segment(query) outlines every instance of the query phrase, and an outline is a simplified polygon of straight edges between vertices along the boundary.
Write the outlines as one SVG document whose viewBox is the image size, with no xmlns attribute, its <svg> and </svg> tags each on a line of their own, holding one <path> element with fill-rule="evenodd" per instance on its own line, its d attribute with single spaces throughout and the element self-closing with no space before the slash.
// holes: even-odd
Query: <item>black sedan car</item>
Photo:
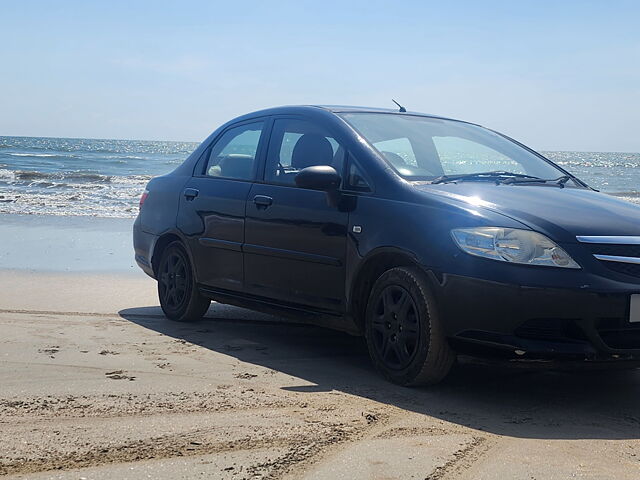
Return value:
<svg viewBox="0 0 640 480">
<path fill-rule="evenodd" d="M 174 172 L 152 179 L 142 197 L 134 231 L 135 258 L 142 269 L 157 280 L 160 303 L 167 317 L 176 321 L 198 320 L 207 310 L 211 300 L 294 317 L 365 336 L 373 363 L 388 379 L 403 385 L 432 384 L 446 376 L 458 352 L 526 359 L 564 359 L 583 362 L 631 361 L 640 358 L 640 207 L 598 192 L 538 153 L 503 135 L 471 123 L 410 112 L 348 107 L 293 106 L 263 110 L 234 119 L 216 130 Z"/>
</svg>

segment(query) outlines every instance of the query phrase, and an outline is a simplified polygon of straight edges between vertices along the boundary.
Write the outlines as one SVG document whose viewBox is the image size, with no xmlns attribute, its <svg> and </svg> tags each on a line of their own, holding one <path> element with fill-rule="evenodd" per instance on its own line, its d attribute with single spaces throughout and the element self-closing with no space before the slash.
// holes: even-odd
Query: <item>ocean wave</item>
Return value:
<svg viewBox="0 0 640 480">
<path fill-rule="evenodd" d="M 46 172 L 19 170 L 0 169 L 0 184 L 11 185 L 17 188 L 32 188 L 67 189 L 71 188 L 77 190 L 101 190 L 105 188 L 134 188 L 139 189 L 145 185 L 152 177 L 151 175 L 133 175 L 127 176 L 107 175 L 90 172 Z"/>
<path fill-rule="evenodd" d="M 139 199 L 147 180 L 142 178 L 138 178 L 119 183 L 55 183 L 45 180 L 34 181 L 30 183 L 22 182 L 8 182 L 0 188 L 0 213 L 38 214 L 49 215 L 86 215 L 106 217 L 128 217 L 135 216 Z"/>
<path fill-rule="evenodd" d="M 74 172 L 59 172 L 53 173 L 34 171 L 17 170 L 13 172 L 16 180 L 32 181 L 45 180 L 67 180 L 90 183 L 111 183 L 113 176 L 94 173 Z"/>
<path fill-rule="evenodd" d="M 68 155 L 50 154 L 46 154 L 26 153 L 7 153 L 4 155 L 19 157 L 75 157 L 72 155 Z"/>
<path fill-rule="evenodd" d="M 84 215 L 122 217 L 135 216 L 140 196 L 147 182 L 154 176 L 166 174 L 170 169 L 168 164 L 180 164 L 198 144 L 184 142 L 157 142 L 110 140 L 36 138 L 16 137 L 0 137 L 0 213 L 67 215 Z"/>
<path fill-rule="evenodd" d="M 114 181 L 117 181 L 117 183 L 127 184 L 131 185 L 135 184 L 136 185 L 144 182 L 145 183 L 149 181 L 154 176 L 150 175 L 130 175 L 128 176 L 121 176 L 113 177 Z"/>
<path fill-rule="evenodd" d="M 602 192 L 614 196 L 618 197 L 633 198 L 640 198 L 640 191 L 635 191 L 617 192 L 605 191 L 607 192 Z"/>
<path fill-rule="evenodd" d="M 15 174 L 16 173 L 11 170 L 0 168 L 0 180 L 15 180 Z"/>
<path fill-rule="evenodd" d="M 89 195 L 74 193 L 70 194 L 58 193 L 39 193 L 31 195 L 26 195 L 21 192 L 3 192 L 0 196 L 0 213 L 40 215 L 87 216 L 128 218 L 134 217 L 137 213 L 137 199 L 132 197 L 112 200 Z"/>
<path fill-rule="evenodd" d="M 130 159 L 135 160 L 147 160 L 147 158 L 139 156 L 133 155 L 116 155 L 112 156 L 107 156 L 104 158 L 113 159 L 122 159 L 126 160 Z"/>
</svg>

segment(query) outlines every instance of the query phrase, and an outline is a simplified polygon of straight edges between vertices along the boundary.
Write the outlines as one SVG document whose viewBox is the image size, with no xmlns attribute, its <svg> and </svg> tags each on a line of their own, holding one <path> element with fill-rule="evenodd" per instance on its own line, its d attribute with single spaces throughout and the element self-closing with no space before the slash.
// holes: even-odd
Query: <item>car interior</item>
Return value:
<svg viewBox="0 0 640 480">
<path fill-rule="evenodd" d="M 276 183 L 291 185 L 295 184 L 295 177 L 299 171 L 310 166 L 327 165 L 334 167 L 338 173 L 342 173 L 343 162 L 345 149 L 332 139 L 319 133 L 310 132 L 308 133 L 303 133 L 296 141 L 291 152 L 290 159 L 287 159 L 282 144 L 277 160 L 277 165 L 273 165 L 273 159 L 270 163 L 267 173 L 267 178 L 272 180 Z"/>
<path fill-rule="evenodd" d="M 251 178 L 254 158 L 253 156 L 245 154 L 231 154 L 218 157 L 217 162 L 210 162 L 207 171 L 207 175 L 229 178 L 246 179 Z"/>
</svg>

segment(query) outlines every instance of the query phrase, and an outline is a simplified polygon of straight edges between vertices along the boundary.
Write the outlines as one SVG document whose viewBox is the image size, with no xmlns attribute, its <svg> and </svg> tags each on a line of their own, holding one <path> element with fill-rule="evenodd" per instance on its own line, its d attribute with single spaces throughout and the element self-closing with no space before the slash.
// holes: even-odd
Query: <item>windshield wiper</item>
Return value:
<svg viewBox="0 0 640 480">
<path fill-rule="evenodd" d="M 517 180 L 522 179 L 528 181 L 546 181 L 537 177 L 529 175 L 503 171 L 490 171 L 486 172 L 482 172 L 465 174 L 449 175 L 443 175 L 432 180 L 431 183 L 434 184 L 445 183 L 455 181 L 475 180 L 484 181 L 496 181 L 502 183 L 510 179 Z"/>
<path fill-rule="evenodd" d="M 519 178 L 513 177 L 505 179 L 499 183 L 507 184 L 511 184 L 518 183 L 518 184 L 525 183 L 544 183 L 553 182 L 562 188 L 563 188 L 568 181 L 574 178 L 568 175 L 564 175 L 554 179 L 527 178 Z"/>
</svg>

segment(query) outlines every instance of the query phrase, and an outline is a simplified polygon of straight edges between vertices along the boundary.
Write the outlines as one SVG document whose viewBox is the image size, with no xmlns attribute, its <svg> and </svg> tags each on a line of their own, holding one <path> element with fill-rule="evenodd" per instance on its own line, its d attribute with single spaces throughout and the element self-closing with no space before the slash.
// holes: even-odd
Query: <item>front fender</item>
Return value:
<svg viewBox="0 0 640 480">
<path fill-rule="evenodd" d="M 364 196 L 358 198 L 357 208 L 349 214 L 349 234 L 356 263 L 360 262 L 378 248 L 394 248 L 411 256 L 417 263 L 429 268 L 440 270 L 456 256 L 460 254 L 460 250 L 455 246 L 450 233 L 453 228 L 484 226 L 500 226 L 510 228 L 527 228 L 524 225 L 508 217 L 492 211 L 467 205 L 457 205 L 435 200 L 427 200 L 423 203 L 410 203 Z"/>
</svg>

